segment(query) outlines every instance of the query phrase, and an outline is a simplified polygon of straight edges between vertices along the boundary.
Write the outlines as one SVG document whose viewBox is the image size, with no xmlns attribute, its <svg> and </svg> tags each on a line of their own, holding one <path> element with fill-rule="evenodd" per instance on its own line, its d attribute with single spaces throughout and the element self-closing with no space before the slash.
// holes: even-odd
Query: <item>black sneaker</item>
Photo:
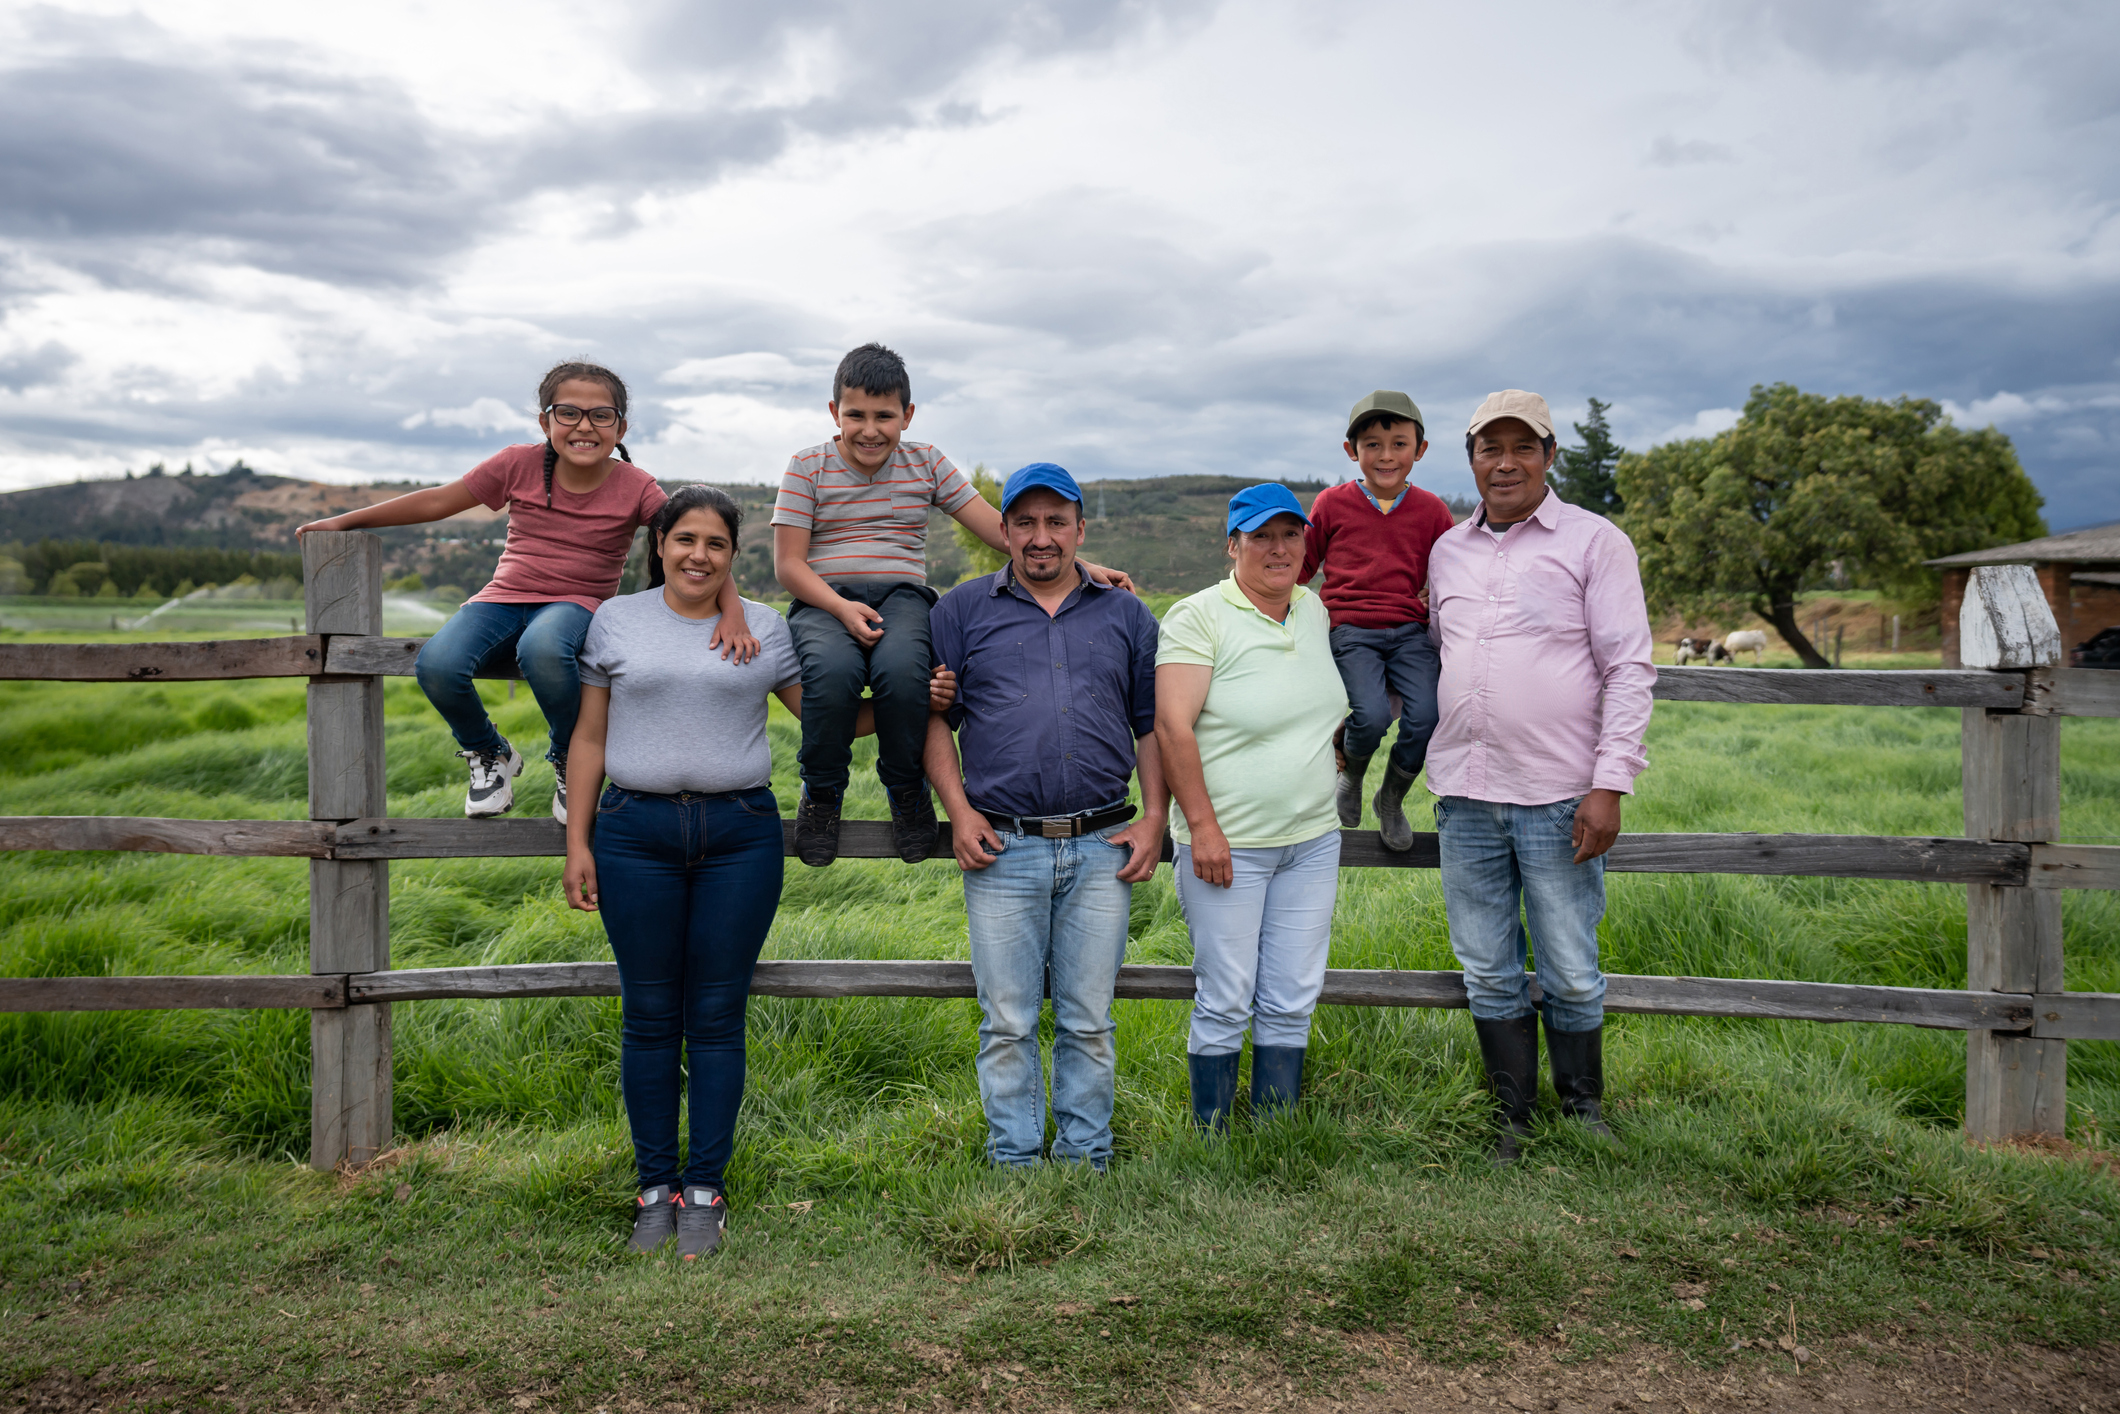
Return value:
<svg viewBox="0 0 2120 1414">
<path fill-rule="evenodd" d="M 721 1243 L 726 1225 L 727 1209 L 723 1194 L 710 1185 L 685 1186 L 678 1200 L 676 1223 L 678 1254 L 683 1261 L 689 1262 L 714 1252 Z"/>
<path fill-rule="evenodd" d="M 524 759 L 505 739 L 497 752 L 462 751 L 457 754 L 469 763 L 469 777 L 464 812 L 468 818 L 486 818 L 507 812 L 513 805 L 512 779 L 524 769 Z"/>
<path fill-rule="evenodd" d="M 632 1252 L 646 1254 L 655 1252 L 677 1234 L 679 1209 L 671 1188 L 666 1185 L 657 1185 L 641 1192 L 637 1197 L 637 1208 L 629 1248 Z"/>
<path fill-rule="evenodd" d="M 828 800 L 814 798 L 806 786 L 800 798 L 796 817 L 795 850 L 798 859 L 808 867 L 823 868 L 834 862 L 838 852 L 841 798 L 836 795 Z"/>
<path fill-rule="evenodd" d="M 563 826 L 567 824 L 567 764 L 565 759 L 554 762 L 555 783 L 551 806 L 552 817 Z"/>
<path fill-rule="evenodd" d="M 908 863 L 917 863 L 931 857 L 938 834 L 938 824 L 931 797 L 922 785 L 903 792 L 889 792 L 893 844 L 902 860 Z"/>
</svg>

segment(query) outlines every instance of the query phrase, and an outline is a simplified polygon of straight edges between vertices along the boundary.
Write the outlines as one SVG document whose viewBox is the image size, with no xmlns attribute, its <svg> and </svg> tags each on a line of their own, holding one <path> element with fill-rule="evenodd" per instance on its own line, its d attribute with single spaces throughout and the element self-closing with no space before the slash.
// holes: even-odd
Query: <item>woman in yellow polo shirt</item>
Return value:
<svg viewBox="0 0 2120 1414">
<path fill-rule="evenodd" d="M 1157 741 L 1178 813 L 1170 822 L 1179 846 L 1175 874 L 1195 953 L 1196 993 L 1188 1044 L 1193 1112 L 1203 1129 L 1226 1129 L 1234 1101 L 1244 1034 L 1253 1037 L 1251 1101 L 1255 1118 L 1295 1104 L 1311 1022 L 1326 970 L 1340 847 L 1331 738 L 1348 704 L 1330 649 L 1328 616 L 1319 598 L 1297 583 L 1307 519 L 1294 493 L 1275 483 L 1246 488 L 1231 499 L 1227 527 L 1231 577 L 1172 606 L 1163 620 L 1156 672 Z"/>
</svg>

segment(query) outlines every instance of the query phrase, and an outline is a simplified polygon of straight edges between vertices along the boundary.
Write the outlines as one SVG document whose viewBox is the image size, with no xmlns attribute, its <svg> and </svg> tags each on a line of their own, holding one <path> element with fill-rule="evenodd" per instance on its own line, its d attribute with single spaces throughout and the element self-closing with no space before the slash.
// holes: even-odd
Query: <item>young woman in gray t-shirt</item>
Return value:
<svg viewBox="0 0 2120 1414">
<path fill-rule="evenodd" d="M 650 589 L 607 600 L 595 614 L 579 656 L 583 700 L 568 757 L 570 797 L 596 806 L 569 815 L 564 883 L 570 906 L 601 914 L 620 972 L 622 1006 L 621 1086 L 634 1142 L 639 1185 L 632 1249 L 653 1252 L 674 1235 L 685 1261 L 715 1250 L 726 1224 L 725 1174 L 745 1077 L 745 1010 L 752 970 L 777 908 L 783 873 L 783 836 L 766 732 L 769 694 L 800 716 L 800 671 L 785 620 L 766 604 L 740 601 L 761 652 L 744 664 L 709 650 L 719 619 L 718 599 L 735 558 L 742 513 L 731 497 L 714 487 L 680 487 L 651 521 Z M 680 1076 L 688 1070 L 690 1153 L 680 1175 L 678 1144 Z M 859 729 L 874 730 L 865 708 Z"/>
</svg>

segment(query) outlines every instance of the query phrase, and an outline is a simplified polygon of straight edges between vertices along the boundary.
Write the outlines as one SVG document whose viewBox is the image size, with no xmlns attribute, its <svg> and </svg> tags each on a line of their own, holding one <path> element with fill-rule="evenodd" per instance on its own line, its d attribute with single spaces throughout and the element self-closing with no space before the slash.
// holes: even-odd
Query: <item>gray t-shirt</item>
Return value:
<svg viewBox="0 0 2120 1414">
<path fill-rule="evenodd" d="M 659 587 L 606 600 L 596 612 L 578 658 L 581 683 L 611 689 L 605 775 L 625 789 L 662 795 L 685 791 L 720 793 L 756 789 L 770 783 L 771 759 L 766 731 L 768 694 L 800 682 L 800 669 L 785 620 L 769 606 L 743 599 L 747 626 L 763 646 L 751 663 L 740 665 L 707 646 L 721 615 L 693 621 L 670 609 Z"/>
</svg>

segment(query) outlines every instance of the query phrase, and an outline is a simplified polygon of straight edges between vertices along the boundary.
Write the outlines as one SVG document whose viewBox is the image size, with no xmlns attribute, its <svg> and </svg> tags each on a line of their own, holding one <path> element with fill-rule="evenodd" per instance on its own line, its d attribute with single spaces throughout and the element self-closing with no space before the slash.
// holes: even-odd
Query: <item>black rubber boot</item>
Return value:
<svg viewBox="0 0 2120 1414">
<path fill-rule="evenodd" d="M 1580 1032 L 1560 1031 L 1548 1023 L 1544 1026 L 1552 1080 L 1563 1113 L 1577 1120 L 1594 1135 L 1610 1140 L 1612 1133 L 1600 1113 L 1603 1088 L 1601 1042 L 1603 1026 Z"/>
<path fill-rule="evenodd" d="M 1361 821 L 1363 784 L 1372 758 L 1348 756 L 1344 768 L 1337 773 L 1335 798 L 1339 822 L 1345 828 L 1357 828 Z"/>
<path fill-rule="evenodd" d="M 1387 763 L 1383 782 L 1372 803 L 1378 819 L 1380 843 L 1388 850 L 1401 853 L 1411 851 L 1414 832 L 1403 811 L 1403 799 L 1415 782 L 1416 776 L 1403 772 L 1394 764 Z"/>
<path fill-rule="evenodd" d="M 830 865 L 836 858 L 839 844 L 841 796 L 836 793 L 827 799 L 820 795 L 814 796 L 805 786 L 799 801 L 795 825 L 795 853 L 805 866 L 821 868 Z"/>
<path fill-rule="evenodd" d="M 1241 1056 L 1237 1053 L 1214 1056 L 1189 1054 L 1191 1101 L 1195 1123 L 1204 1131 L 1226 1134 L 1235 1097 Z"/>
<path fill-rule="evenodd" d="M 1302 1047 L 1263 1047 L 1255 1044 L 1252 1051 L 1251 1104 L 1253 1121 L 1257 1123 L 1294 1106 L 1299 1098 L 1306 1049 Z"/>
<path fill-rule="evenodd" d="M 1538 1067 L 1538 1017 L 1529 1012 L 1522 1017 L 1499 1020 L 1474 1019 L 1486 1076 L 1499 1108 L 1497 1145 L 1492 1161 L 1496 1167 L 1504 1167 L 1520 1157 L 1520 1141 L 1530 1135 L 1530 1116 L 1535 1098 Z"/>
</svg>

